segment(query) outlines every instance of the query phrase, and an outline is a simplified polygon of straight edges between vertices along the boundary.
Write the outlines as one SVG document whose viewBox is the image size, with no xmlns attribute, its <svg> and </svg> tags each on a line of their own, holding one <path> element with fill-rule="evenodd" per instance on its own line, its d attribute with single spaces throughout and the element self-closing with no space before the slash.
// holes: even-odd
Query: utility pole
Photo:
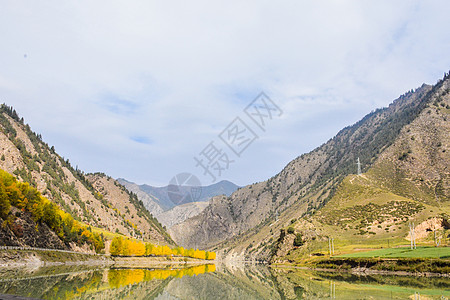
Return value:
<svg viewBox="0 0 450 300">
<path fill-rule="evenodd" d="M 361 175 L 362 173 L 361 169 L 361 165 L 359 157 L 357 159 L 357 175 Z"/>
<path fill-rule="evenodd" d="M 409 223 L 409 227 L 410 239 L 410 247 L 412 251 L 413 248 L 413 239 L 412 230 L 411 223 Z"/>
<path fill-rule="evenodd" d="M 434 238 L 436 247 L 440 247 L 439 246 L 441 242 L 441 237 L 438 238 L 436 234 L 436 230 L 434 230 Z"/>
<path fill-rule="evenodd" d="M 328 237 L 329 247 L 329 252 L 330 258 L 332 256 L 331 251 L 331 239 L 332 238 Z"/>
<path fill-rule="evenodd" d="M 414 223 L 410 223 L 409 225 L 410 231 L 411 247 L 411 249 L 416 249 L 415 231 Z"/>
<path fill-rule="evenodd" d="M 334 238 L 330 238 L 330 237 L 328 238 L 329 244 L 329 252 L 331 258 L 334 254 Z"/>
</svg>

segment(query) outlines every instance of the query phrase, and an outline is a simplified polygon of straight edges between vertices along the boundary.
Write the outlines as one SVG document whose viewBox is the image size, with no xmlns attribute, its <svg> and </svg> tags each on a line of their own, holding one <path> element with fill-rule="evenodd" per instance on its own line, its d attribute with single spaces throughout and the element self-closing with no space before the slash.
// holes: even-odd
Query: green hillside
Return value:
<svg viewBox="0 0 450 300">
<path fill-rule="evenodd" d="M 404 124 L 392 144 L 382 149 L 371 166 L 365 173 L 359 175 L 351 174 L 342 179 L 328 201 L 319 209 L 303 217 L 296 217 L 295 210 L 291 210 L 290 215 L 284 215 L 283 219 L 290 217 L 291 222 L 285 222 L 280 236 L 273 249 L 273 262 L 296 262 L 328 255 L 334 250 L 334 255 L 349 254 L 377 249 L 393 248 L 410 244 L 410 226 L 414 225 L 416 243 L 421 246 L 432 246 L 446 247 L 450 246 L 449 236 L 450 232 L 450 156 L 449 152 L 450 134 L 449 110 L 450 104 L 450 83 L 448 78 L 435 85 L 428 94 L 426 103 L 410 123 Z M 412 257 L 420 257 L 421 250 L 414 250 L 415 254 L 407 254 Z M 301 241 L 293 244 L 295 238 Z M 398 254 L 401 250 L 392 250 Z"/>
</svg>

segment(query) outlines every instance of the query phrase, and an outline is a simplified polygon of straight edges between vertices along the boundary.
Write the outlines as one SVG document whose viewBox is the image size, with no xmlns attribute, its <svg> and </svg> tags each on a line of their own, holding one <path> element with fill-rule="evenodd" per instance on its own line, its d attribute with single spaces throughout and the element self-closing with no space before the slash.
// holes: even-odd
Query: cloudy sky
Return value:
<svg viewBox="0 0 450 300">
<path fill-rule="evenodd" d="M 386 105 L 403 93 L 424 83 L 433 84 L 450 69 L 450 1 L 436 1 L 169 1 L 37 1 L 3 0 L 0 4 L 0 101 L 12 105 L 43 138 L 74 165 L 88 172 L 102 171 L 114 177 L 122 177 L 140 183 L 164 185 L 177 173 L 188 172 L 197 175 L 202 183 L 207 184 L 213 180 L 193 161 L 211 142 L 233 161 L 218 179 L 229 179 L 240 185 L 267 179 L 277 173 L 291 160 L 325 142 L 342 128 L 355 122 L 374 109 Z M 237 158 L 218 136 L 238 116 L 259 136 Z M 284 113 L 267 121 L 265 131 L 257 127 L 242 111 L 263 90 Z"/>
</svg>

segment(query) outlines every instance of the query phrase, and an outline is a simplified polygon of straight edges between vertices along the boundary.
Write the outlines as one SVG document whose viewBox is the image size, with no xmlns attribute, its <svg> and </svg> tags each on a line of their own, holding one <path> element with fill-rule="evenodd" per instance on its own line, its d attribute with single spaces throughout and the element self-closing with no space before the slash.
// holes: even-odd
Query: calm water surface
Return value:
<svg viewBox="0 0 450 300">
<path fill-rule="evenodd" d="M 407 277 L 401 276 L 358 276 L 347 274 L 285 269 L 272 269 L 262 266 L 233 267 L 221 265 L 204 265 L 182 269 L 86 269 L 70 267 L 44 268 L 24 270 L 0 270 L 0 294 L 10 294 L 43 299 L 423 299 L 448 299 L 450 295 L 450 279 L 446 278 Z"/>
</svg>

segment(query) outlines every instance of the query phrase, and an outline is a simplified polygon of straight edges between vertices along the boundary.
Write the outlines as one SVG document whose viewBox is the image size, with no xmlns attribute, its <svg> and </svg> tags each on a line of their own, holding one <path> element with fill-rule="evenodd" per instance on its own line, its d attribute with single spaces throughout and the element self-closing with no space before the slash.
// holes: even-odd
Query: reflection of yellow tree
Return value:
<svg viewBox="0 0 450 300">
<path fill-rule="evenodd" d="M 184 276 L 192 276 L 215 271 L 215 264 L 209 264 L 207 265 L 201 265 L 177 270 L 161 269 L 150 270 L 142 269 L 112 269 L 108 271 L 108 282 L 110 287 L 117 288 L 128 285 L 132 285 L 143 281 L 160 280 L 164 280 L 170 277 L 175 277 L 180 278 Z"/>
<path fill-rule="evenodd" d="M 215 272 L 216 270 L 216 266 L 213 264 L 207 264 L 209 265 L 205 265 L 205 271 L 206 273 L 211 272 Z"/>
<path fill-rule="evenodd" d="M 110 286 L 116 288 L 123 286 L 125 286 L 131 284 L 135 284 L 140 282 L 144 280 L 146 270 L 140 269 L 135 269 L 125 270 L 123 269 L 119 270 L 115 269 L 111 269 L 108 273 L 108 281 Z"/>
</svg>

